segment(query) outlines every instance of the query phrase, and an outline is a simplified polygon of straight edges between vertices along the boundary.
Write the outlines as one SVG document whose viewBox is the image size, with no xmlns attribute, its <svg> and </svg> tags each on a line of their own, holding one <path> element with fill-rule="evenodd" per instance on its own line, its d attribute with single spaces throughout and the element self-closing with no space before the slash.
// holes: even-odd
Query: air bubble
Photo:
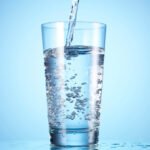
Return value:
<svg viewBox="0 0 150 150">
<path fill-rule="evenodd" d="M 82 83 L 80 84 L 83 85 L 87 84 L 88 83 L 84 82 Z"/>
<path fill-rule="evenodd" d="M 71 93 L 67 93 L 66 96 L 68 97 L 72 97 L 74 95 Z"/>
<path fill-rule="evenodd" d="M 86 114 L 85 116 L 85 120 L 90 120 L 90 114 Z"/>
<path fill-rule="evenodd" d="M 102 80 L 98 79 L 98 84 L 102 84 Z"/>
<path fill-rule="evenodd" d="M 71 81 L 73 78 L 74 80 L 76 76 L 74 76 L 70 77 Z"/>
<path fill-rule="evenodd" d="M 69 87 L 67 87 L 64 89 L 68 91 L 69 89 Z"/>
<path fill-rule="evenodd" d="M 76 115 L 76 112 L 74 111 L 70 114 L 72 115 L 67 115 L 66 118 L 69 119 L 74 120 Z"/>
</svg>

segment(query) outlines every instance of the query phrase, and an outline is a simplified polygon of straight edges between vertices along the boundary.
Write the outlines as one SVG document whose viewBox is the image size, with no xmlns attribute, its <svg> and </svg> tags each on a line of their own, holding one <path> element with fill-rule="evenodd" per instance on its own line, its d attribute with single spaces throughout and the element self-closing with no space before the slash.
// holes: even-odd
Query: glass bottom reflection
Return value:
<svg viewBox="0 0 150 150">
<path fill-rule="evenodd" d="M 110 141 L 103 142 L 101 141 L 99 145 L 87 147 L 62 147 L 50 146 L 50 144 L 48 140 L 44 141 L 0 141 L 0 150 L 150 150 L 150 142 L 133 142 L 135 143 L 127 142 L 108 142 Z"/>
</svg>

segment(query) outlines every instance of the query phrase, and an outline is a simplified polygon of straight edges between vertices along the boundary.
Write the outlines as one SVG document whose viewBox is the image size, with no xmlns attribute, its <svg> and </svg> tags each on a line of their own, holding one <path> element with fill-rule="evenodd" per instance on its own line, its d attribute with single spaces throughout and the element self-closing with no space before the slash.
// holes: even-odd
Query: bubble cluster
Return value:
<svg viewBox="0 0 150 150">
<path fill-rule="evenodd" d="M 66 116 L 67 120 L 68 119 L 74 120 L 76 115 L 77 115 L 77 114 L 74 110 L 71 114 Z"/>
<path fill-rule="evenodd" d="M 48 118 L 50 126 L 62 128 L 62 127 L 67 121 L 71 122 L 76 121 L 81 121 L 85 122 L 86 121 L 91 122 L 97 126 L 99 125 L 100 114 L 101 100 L 102 93 L 103 71 L 103 56 L 98 56 L 100 60 L 98 61 L 97 72 L 94 72 L 96 77 L 91 80 L 90 72 L 92 67 L 88 66 L 82 66 L 85 65 L 89 54 L 88 50 L 84 55 L 84 51 L 80 52 L 76 49 L 75 51 L 72 47 L 71 49 L 67 48 L 69 49 L 64 49 L 65 54 L 64 57 L 64 64 L 59 64 L 58 61 L 59 57 L 60 57 L 57 49 L 50 49 L 45 51 L 45 69 L 46 85 L 46 89 L 48 108 Z M 92 89 L 90 87 L 92 83 L 96 84 L 96 88 Z M 81 60 L 81 66 L 75 66 L 77 62 Z M 90 95 L 94 95 L 94 99 L 91 99 Z M 82 63 L 83 59 L 84 60 L 83 65 Z M 91 102 L 93 105 L 95 106 L 91 106 Z M 86 75 L 85 71 L 88 72 Z M 88 55 L 85 54 L 88 53 Z"/>
</svg>

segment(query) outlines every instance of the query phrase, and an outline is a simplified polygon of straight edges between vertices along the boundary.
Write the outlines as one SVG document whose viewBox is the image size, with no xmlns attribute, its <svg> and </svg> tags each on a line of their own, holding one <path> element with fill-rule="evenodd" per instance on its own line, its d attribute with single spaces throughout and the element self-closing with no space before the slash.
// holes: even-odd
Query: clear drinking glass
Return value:
<svg viewBox="0 0 150 150">
<path fill-rule="evenodd" d="M 68 22 L 51 22 L 42 24 L 42 33 L 43 47 L 45 68 L 46 86 L 47 101 L 48 111 L 49 133 L 50 133 L 51 144 L 59 146 L 87 146 L 98 143 L 99 130 L 100 120 L 100 113 L 102 90 L 104 59 L 105 45 L 106 25 L 102 23 L 92 22 L 76 22 L 74 30 L 73 39 L 70 46 L 66 46 L 66 38 L 68 26 Z"/>
</svg>

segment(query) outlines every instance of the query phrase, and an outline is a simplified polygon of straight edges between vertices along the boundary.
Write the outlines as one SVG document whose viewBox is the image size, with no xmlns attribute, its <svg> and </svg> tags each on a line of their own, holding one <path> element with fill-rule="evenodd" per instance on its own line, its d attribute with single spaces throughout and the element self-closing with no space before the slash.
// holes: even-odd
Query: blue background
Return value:
<svg viewBox="0 0 150 150">
<path fill-rule="evenodd" d="M 102 104 L 101 125 L 101 139 L 106 140 L 144 141 L 150 142 L 150 57 L 150 0 L 93 0 L 80 0 L 78 16 L 78 20 L 89 21 L 99 21 L 107 24 L 106 51 L 105 63 L 104 84 Z M 47 112 L 45 90 L 45 84 L 41 34 L 40 24 L 48 21 L 67 20 L 70 12 L 71 0 L 11 0 L 0 0 L 0 140 L 27 140 L 48 139 L 49 137 L 48 133 Z"/>
</svg>

